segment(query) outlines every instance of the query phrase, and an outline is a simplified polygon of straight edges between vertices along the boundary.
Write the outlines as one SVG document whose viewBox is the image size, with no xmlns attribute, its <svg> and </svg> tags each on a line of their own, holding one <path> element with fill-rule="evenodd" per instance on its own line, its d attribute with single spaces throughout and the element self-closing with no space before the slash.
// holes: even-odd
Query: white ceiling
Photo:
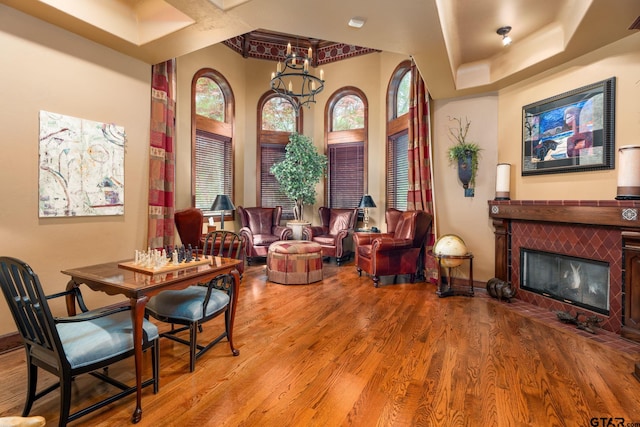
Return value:
<svg viewBox="0 0 640 427">
<path fill-rule="evenodd" d="M 324 0 L 320 2 L 302 0 L 0 0 L 0 2 L 151 64 L 186 54 L 252 30 L 261 29 L 355 45 L 413 56 L 434 99 L 495 90 L 638 32 L 629 28 L 640 15 L 640 0 Z M 512 26 L 512 45 L 504 49 L 496 29 L 506 25 Z M 366 22 L 362 29 L 351 29 L 347 24 L 351 17 L 363 18 Z"/>
</svg>

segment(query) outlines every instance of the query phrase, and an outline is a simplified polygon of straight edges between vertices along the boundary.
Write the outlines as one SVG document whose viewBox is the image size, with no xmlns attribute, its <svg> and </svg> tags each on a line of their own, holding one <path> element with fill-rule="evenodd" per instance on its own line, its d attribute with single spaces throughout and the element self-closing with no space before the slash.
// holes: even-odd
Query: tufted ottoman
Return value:
<svg viewBox="0 0 640 427">
<path fill-rule="evenodd" d="M 267 280 L 282 284 L 306 284 L 319 281 L 323 279 L 323 274 L 322 270 L 323 262 L 320 244 L 308 241 L 296 240 L 289 240 L 285 241 L 279 241 L 270 245 L 267 256 Z"/>
</svg>

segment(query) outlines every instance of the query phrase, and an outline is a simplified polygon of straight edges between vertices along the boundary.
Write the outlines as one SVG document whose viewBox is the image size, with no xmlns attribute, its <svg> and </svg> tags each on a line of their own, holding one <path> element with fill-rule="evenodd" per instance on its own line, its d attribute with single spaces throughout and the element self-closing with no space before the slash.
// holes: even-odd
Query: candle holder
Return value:
<svg viewBox="0 0 640 427">
<path fill-rule="evenodd" d="M 619 147 L 617 193 L 616 200 L 640 200 L 640 145 L 628 145 Z"/>
<path fill-rule="evenodd" d="M 496 187 L 495 200 L 510 200 L 510 172 L 511 164 L 507 163 L 498 163 L 496 171 Z"/>
</svg>

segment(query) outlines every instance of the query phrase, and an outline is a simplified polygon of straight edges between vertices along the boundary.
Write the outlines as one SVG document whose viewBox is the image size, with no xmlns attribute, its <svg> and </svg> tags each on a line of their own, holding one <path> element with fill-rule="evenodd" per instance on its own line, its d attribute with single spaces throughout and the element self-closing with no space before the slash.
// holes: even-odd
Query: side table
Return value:
<svg viewBox="0 0 640 427">
<path fill-rule="evenodd" d="M 473 279 L 473 254 L 468 253 L 464 255 L 453 255 L 433 254 L 438 263 L 439 270 L 438 273 L 439 278 L 438 283 L 438 289 L 436 293 L 440 297 L 446 297 L 458 295 L 467 296 L 474 296 Z M 446 264 L 457 264 L 455 260 L 460 260 L 462 266 L 467 259 L 468 260 L 469 270 L 468 284 L 469 290 L 457 289 L 454 288 L 454 279 L 451 273 L 452 269 L 458 267 L 449 266 Z M 445 268 L 447 272 L 446 276 L 441 273 Z M 454 261 L 450 263 L 446 261 Z"/>
</svg>

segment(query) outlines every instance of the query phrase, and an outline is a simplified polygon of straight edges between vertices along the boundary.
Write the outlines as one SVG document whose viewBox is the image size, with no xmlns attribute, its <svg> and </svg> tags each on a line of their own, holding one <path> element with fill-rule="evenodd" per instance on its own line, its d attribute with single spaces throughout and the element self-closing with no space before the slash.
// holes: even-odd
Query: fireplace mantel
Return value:
<svg viewBox="0 0 640 427">
<path fill-rule="evenodd" d="M 498 219 L 517 220 L 595 225 L 610 226 L 631 230 L 635 229 L 640 230 L 640 201 L 617 200 L 593 201 L 551 200 L 547 201 L 541 200 L 530 201 L 524 200 L 513 200 L 499 201 L 491 200 L 489 204 L 489 213 L 491 218 Z"/>
</svg>

